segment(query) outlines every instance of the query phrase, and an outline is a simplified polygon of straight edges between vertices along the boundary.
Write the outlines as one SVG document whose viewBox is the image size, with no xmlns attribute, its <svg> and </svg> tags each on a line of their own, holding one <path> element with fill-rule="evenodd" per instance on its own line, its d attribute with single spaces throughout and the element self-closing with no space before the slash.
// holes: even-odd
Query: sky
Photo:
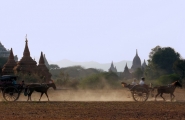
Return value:
<svg viewBox="0 0 185 120">
<path fill-rule="evenodd" d="M 27 35 L 29 50 L 32 58 L 40 56 L 41 50 L 49 61 L 57 61 L 65 59 L 78 62 L 97 61 L 95 62 L 103 63 L 118 62 L 124 60 L 133 60 L 137 50 L 142 62 L 145 58 L 147 61 L 151 49 L 158 45 L 162 47 L 171 47 L 180 53 L 183 58 L 185 57 L 185 0 L 23 0 L 3 0 L 0 5 L 0 42 L 8 49 L 13 48 L 14 55 L 18 55 L 19 59 L 22 58 L 25 45 L 25 36 Z"/>
</svg>

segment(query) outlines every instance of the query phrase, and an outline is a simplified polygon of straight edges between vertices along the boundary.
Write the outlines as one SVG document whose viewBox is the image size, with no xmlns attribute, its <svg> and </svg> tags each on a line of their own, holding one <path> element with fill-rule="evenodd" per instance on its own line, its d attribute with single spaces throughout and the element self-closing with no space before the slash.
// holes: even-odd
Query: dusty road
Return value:
<svg viewBox="0 0 185 120">
<path fill-rule="evenodd" d="M 74 90 L 59 90 L 55 91 L 51 89 L 49 93 L 50 102 L 47 102 L 46 96 L 44 95 L 41 102 L 38 102 L 39 96 L 41 94 L 34 93 L 32 98 L 33 102 L 26 102 L 27 99 L 28 98 L 22 95 L 18 101 L 14 102 L 8 102 L 4 101 L 2 97 L 0 97 L 1 100 L 0 105 L 0 120 L 10 120 L 8 119 L 17 120 L 60 120 L 139 120 L 137 119 L 146 120 L 171 120 L 169 119 L 178 120 L 185 120 L 185 89 L 177 89 L 175 93 L 176 97 L 174 102 L 168 102 L 170 101 L 165 102 L 161 101 L 163 99 L 158 98 L 158 102 L 154 102 L 154 98 L 150 98 L 147 102 L 142 103 L 134 102 L 131 97 L 129 91 L 125 90 L 98 90 L 94 91 Z M 165 95 L 165 99 L 169 100 L 169 95 Z"/>
</svg>

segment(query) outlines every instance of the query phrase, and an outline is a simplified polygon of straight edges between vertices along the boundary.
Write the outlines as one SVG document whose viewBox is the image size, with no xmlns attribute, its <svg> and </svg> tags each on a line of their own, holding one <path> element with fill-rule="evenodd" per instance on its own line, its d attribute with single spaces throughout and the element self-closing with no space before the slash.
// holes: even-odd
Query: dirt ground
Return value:
<svg viewBox="0 0 185 120">
<path fill-rule="evenodd" d="M 0 109 L 0 119 L 3 120 L 10 120 L 8 119 L 17 120 L 50 120 L 105 120 L 153 120 L 185 120 L 185 89 L 177 89 L 175 93 L 176 97 L 175 101 L 169 103 L 169 95 L 165 95 L 166 100 L 168 101 L 164 102 L 159 97 L 155 103 L 154 98 L 149 98 L 148 102 L 134 102 L 129 94 L 130 92 L 126 90 L 100 90 L 92 91 L 94 90 L 89 91 L 81 90 L 57 90 L 55 91 L 51 89 L 48 94 L 49 94 L 50 101 L 48 103 L 46 96 L 43 96 L 42 101 L 38 102 L 39 94 L 34 93 L 32 98 L 33 102 L 26 102 L 27 99 L 28 98 L 22 95 L 18 101 L 14 102 L 5 102 L 1 96 Z"/>
</svg>

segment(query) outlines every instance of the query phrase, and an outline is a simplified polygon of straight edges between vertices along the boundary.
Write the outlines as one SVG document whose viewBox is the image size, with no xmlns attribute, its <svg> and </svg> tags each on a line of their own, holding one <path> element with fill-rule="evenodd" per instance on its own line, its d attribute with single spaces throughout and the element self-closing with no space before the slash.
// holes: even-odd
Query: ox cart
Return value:
<svg viewBox="0 0 185 120">
<path fill-rule="evenodd" d="M 16 80 L 17 80 L 17 76 L 11 75 L 4 75 L 0 77 L 0 89 L 2 93 L 3 98 L 7 101 L 14 101 L 18 100 L 21 93 L 23 89 L 23 86 L 20 84 L 14 84 L 13 81 Z"/>
<path fill-rule="evenodd" d="M 152 86 L 150 85 L 132 85 L 128 84 L 128 85 L 125 83 L 123 82 L 121 83 L 123 87 L 129 88 L 129 91 L 131 91 L 132 97 L 134 101 L 138 102 L 142 102 L 147 101 L 147 100 L 149 97 L 149 96 L 153 97 L 154 95 L 154 90 Z"/>
</svg>

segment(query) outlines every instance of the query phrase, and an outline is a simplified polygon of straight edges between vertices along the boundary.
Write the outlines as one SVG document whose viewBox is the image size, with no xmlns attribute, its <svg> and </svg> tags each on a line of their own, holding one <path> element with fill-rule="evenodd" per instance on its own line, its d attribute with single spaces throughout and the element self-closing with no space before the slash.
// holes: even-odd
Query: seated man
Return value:
<svg viewBox="0 0 185 120">
<path fill-rule="evenodd" d="M 145 79 L 146 78 L 142 77 L 139 83 L 139 85 L 144 85 L 145 83 L 145 81 L 144 83 Z"/>
<path fill-rule="evenodd" d="M 149 86 L 145 84 L 145 79 L 146 78 L 142 77 L 139 83 L 139 85 L 141 85 L 145 87 L 147 90 L 149 87 Z"/>
</svg>

